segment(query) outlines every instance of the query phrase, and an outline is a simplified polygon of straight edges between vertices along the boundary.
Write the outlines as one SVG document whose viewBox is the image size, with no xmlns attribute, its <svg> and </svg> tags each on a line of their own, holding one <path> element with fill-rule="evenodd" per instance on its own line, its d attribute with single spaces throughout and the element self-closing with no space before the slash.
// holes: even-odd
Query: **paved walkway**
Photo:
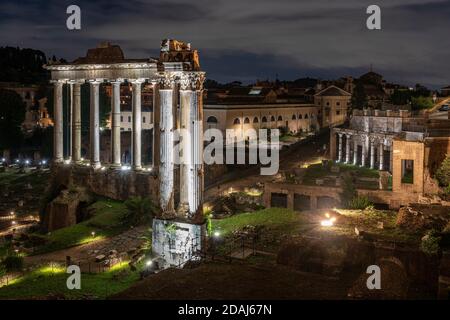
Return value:
<svg viewBox="0 0 450 320">
<path fill-rule="evenodd" d="M 114 237 L 108 238 L 82 245 L 52 252 L 39 255 L 31 256 L 25 258 L 25 265 L 33 265 L 52 262 L 59 263 L 65 263 L 67 256 L 70 256 L 72 261 L 77 262 L 95 262 L 96 258 L 103 255 L 106 258 L 112 255 L 119 257 L 131 254 L 144 244 L 146 240 L 142 238 L 151 236 L 151 232 L 149 231 L 149 227 L 137 227 L 123 233 Z"/>
</svg>

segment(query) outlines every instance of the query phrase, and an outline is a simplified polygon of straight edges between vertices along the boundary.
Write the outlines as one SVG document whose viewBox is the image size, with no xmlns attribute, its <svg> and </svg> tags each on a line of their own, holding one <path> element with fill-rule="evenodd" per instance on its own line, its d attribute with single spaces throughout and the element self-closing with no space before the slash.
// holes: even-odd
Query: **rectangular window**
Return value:
<svg viewBox="0 0 450 320">
<path fill-rule="evenodd" d="M 146 121 L 146 117 L 144 115 L 142 122 L 145 123 Z"/>
<path fill-rule="evenodd" d="M 340 115 L 340 110 L 336 110 L 336 115 Z"/>
<path fill-rule="evenodd" d="M 413 184 L 414 182 L 414 160 L 401 159 L 402 165 L 402 172 L 401 170 L 402 175 L 401 178 L 402 176 L 401 182 L 405 184 Z"/>
<path fill-rule="evenodd" d="M 123 116 L 120 116 L 120 121 L 123 122 Z"/>
<path fill-rule="evenodd" d="M 128 116 L 128 122 L 131 122 L 131 116 Z"/>
</svg>

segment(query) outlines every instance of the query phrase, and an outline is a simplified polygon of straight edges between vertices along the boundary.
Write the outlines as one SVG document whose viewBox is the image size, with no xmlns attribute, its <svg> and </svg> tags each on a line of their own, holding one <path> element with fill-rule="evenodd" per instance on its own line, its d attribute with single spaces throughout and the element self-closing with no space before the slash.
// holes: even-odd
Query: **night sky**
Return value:
<svg viewBox="0 0 450 320">
<path fill-rule="evenodd" d="M 384 75 L 388 81 L 411 85 L 418 82 L 434 88 L 450 85 L 450 1 L 428 0 L 340 0 L 190 0 L 136 0 L 64 1 L 0 0 L 0 46 L 16 46 L 40 49 L 50 56 L 54 54 L 69 60 L 85 55 L 86 50 L 105 40 L 121 45 L 127 58 L 142 58 L 158 55 L 160 40 L 164 38 L 173 38 L 189 42 L 200 51 L 201 65 L 210 78 L 223 82 L 237 80 L 247 82 L 259 79 L 275 79 L 276 75 L 281 79 L 293 79 L 309 76 L 325 79 L 349 75 L 358 76 L 373 66 L 373 70 Z M 66 27 L 66 7 L 71 4 L 80 5 L 82 13 L 82 30 L 70 32 Z M 382 12 L 382 30 L 370 31 L 366 29 L 366 7 L 372 4 L 380 5 Z"/>
</svg>

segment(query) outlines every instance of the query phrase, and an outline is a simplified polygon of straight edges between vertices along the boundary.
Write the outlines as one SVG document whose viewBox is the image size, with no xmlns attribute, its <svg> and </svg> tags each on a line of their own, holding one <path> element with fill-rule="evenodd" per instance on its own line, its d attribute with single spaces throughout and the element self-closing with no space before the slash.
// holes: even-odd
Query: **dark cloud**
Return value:
<svg viewBox="0 0 450 320">
<path fill-rule="evenodd" d="M 329 1 L 271 0 L 133 0 L 31 1 L 2 0 L 0 4 L 0 45 L 8 45 L 37 48 L 47 53 L 72 59 L 85 54 L 86 50 L 101 41 L 108 40 L 120 44 L 128 57 L 156 56 L 160 39 L 175 38 L 191 42 L 200 52 L 203 66 L 211 77 L 223 81 L 238 79 L 249 81 L 256 79 L 275 78 L 276 74 L 281 78 L 296 78 L 306 76 L 315 76 L 323 78 L 350 75 L 356 76 L 373 64 L 375 70 L 384 74 L 388 80 L 409 84 L 421 83 L 435 87 L 450 83 L 450 64 L 448 58 L 450 47 L 450 0 L 377 0 L 382 10 L 382 31 L 368 31 L 365 26 L 367 6 L 374 3 L 368 0 Z M 82 10 L 82 31 L 68 31 L 65 26 L 66 9 L 69 4 L 78 4 Z"/>
</svg>

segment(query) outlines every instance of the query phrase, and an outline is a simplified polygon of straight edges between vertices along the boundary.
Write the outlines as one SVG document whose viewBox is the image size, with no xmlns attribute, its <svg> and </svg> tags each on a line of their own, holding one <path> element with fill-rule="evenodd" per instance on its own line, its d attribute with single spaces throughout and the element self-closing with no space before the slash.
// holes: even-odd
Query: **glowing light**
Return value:
<svg viewBox="0 0 450 320">
<path fill-rule="evenodd" d="M 42 160 L 42 164 L 44 165 L 48 163 L 47 162 L 46 160 Z"/>
<path fill-rule="evenodd" d="M 20 163 L 20 160 L 18 159 L 15 160 L 16 163 Z"/>
<path fill-rule="evenodd" d="M 25 164 L 27 164 L 27 165 L 31 162 L 29 160 L 25 160 Z"/>
<path fill-rule="evenodd" d="M 13 212 L 12 210 L 10 213 L 11 216 L 14 216 L 15 214 L 14 210 Z"/>
<path fill-rule="evenodd" d="M 146 266 L 148 267 L 152 265 L 153 263 L 153 261 L 152 260 L 148 260 L 147 262 L 146 260 Z"/>
<path fill-rule="evenodd" d="M 219 231 L 215 231 L 213 234 L 213 235 L 215 238 L 219 238 L 220 236 L 220 232 Z"/>
<path fill-rule="evenodd" d="M 102 166 L 104 167 L 101 167 L 101 170 L 104 171 L 106 170 L 106 167 Z"/>
<path fill-rule="evenodd" d="M 64 161 L 65 164 L 70 164 L 71 162 L 71 160 L 69 159 L 67 159 L 65 160 Z"/>
<path fill-rule="evenodd" d="M 335 221 L 336 221 L 336 218 L 334 217 L 327 219 L 321 221 L 321 226 L 325 227 L 329 227 L 333 226 Z M 329 218 L 329 214 L 327 214 L 328 216 Z"/>
<path fill-rule="evenodd" d="M 16 225 L 18 223 L 16 221 L 12 221 L 12 225 Z"/>
<path fill-rule="evenodd" d="M 1 161 L 4 162 L 7 160 L 4 158 L 2 158 Z"/>
<path fill-rule="evenodd" d="M 92 231 L 91 233 L 92 237 L 95 237 L 96 234 L 95 231 Z"/>
<path fill-rule="evenodd" d="M 122 171 L 126 171 L 132 169 L 130 168 L 132 167 L 128 166 L 125 165 L 121 167 L 121 169 Z"/>
<path fill-rule="evenodd" d="M 80 157 L 82 158 L 79 160 L 84 161 L 85 160 L 84 157 Z"/>
</svg>

